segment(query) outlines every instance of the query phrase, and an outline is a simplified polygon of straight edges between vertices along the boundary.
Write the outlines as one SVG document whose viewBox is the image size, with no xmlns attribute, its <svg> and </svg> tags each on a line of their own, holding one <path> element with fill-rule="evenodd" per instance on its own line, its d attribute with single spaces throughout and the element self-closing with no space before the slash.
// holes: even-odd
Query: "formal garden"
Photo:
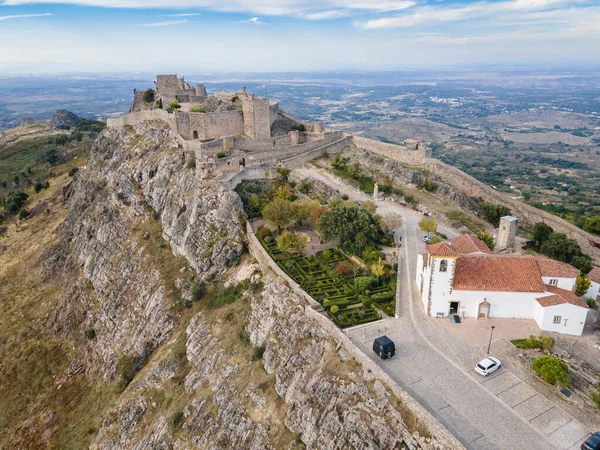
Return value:
<svg viewBox="0 0 600 450">
<path fill-rule="evenodd" d="M 258 231 L 257 236 L 267 251 L 284 272 L 325 308 L 332 320 L 340 327 L 346 327 L 378 320 L 381 316 L 375 307 L 389 315 L 395 315 L 395 272 L 380 259 L 369 268 L 353 263 L 340 249 L 328 249 L 309 256 L 294 255 L 279 249 L 276 233 L 264 227 Z"/>
<path fill-rule="evenodd" d="M 310 183 L 304 181 L 297 184 L 288 180 L 288 169 L 279 169 L 277 179 L 240 185 L 236 190 L 242 200 L 248 217 L 254 221 L 256 236 L 273 259 L 287 275 L 300 285 L 305 291 L 321 304 L 331 319 L 341 328 L 371 322 L 381 318 L 381 313 L 393 316 L 395 312 L 396 264 L 388 262 L 381 246 L 393 246 L 393 238 L 389 232 L 402 224 L 400 216 L 377 216 L 374 202 L 364 202 L 360 205 L 352 201 L 330 200 L 319 197 L 312 189 Z"/>
</svg>

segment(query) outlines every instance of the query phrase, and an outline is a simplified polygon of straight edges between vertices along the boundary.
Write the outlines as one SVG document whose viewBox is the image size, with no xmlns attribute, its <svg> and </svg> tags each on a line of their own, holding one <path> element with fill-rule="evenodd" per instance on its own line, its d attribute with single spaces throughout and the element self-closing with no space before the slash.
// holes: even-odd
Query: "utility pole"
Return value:
<svg viewBox="0 0 600 450">
<path fill-rule="evenodd" d="M 491 331 L 490 338 L 488 346 L 487 353 L 488 354 L 490 353 L 490 349 L 492 340 L 493 333 L 495 328 L 496 327 L 492 325 L 491 327 Z"/>
</svg>

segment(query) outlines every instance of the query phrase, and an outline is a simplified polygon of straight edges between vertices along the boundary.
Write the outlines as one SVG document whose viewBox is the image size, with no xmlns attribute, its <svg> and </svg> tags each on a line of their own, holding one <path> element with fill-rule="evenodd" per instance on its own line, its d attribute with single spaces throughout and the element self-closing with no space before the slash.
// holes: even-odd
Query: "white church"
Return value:
<svg viewBox="0 0 600 450">
<path fill-rule="evenodd" d="M 589 308 L 587 304 L 573 293 L 576 279 L 579 274 L 577 269 L 567 264 L 542 257 L 535 257 L 511 254 L 492 254 L 484 242 L 471 235 L 463 235 L 448 241 L 427 246 L 427 252 L 418 255 L 417 262 L 416 280 L 426 314 L 436 317 L 455 314 L 461 317 L 484 319 L 489 317 L 534 319 L 541 330 L 573 335 L 582 335 Z M 511 237 L 507 230 L 516 229 L 516 219 L 507 216 L 501 220 L 498 244 L 507 244 Z M 502 226 L 506 232 L 502 234 Z"/>
</svg>

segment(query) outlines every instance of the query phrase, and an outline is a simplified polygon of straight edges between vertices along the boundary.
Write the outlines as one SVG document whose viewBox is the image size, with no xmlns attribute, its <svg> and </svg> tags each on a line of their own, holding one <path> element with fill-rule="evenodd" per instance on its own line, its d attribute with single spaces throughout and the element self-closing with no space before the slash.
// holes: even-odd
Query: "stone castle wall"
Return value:
<svg viewBox="0 0 600 450">
<path fill-rule="evenodd" d="M 367 150 L 378 155 L 384 156 L 402 163 L 410 165 L 418 165 L 422 164 L 424 160 L 431 157 L 431 150 L 424 148 L 418 150 L 408 149 L 407 147 L 391 144 L 384 143 L 379 141 L 365 138 L 358 136 L 352 136 L 353 143 L 356 147 Z"/>
<path fill-rule="evenodd" d="M 256 259 L 264 272 L 272 271 L 283 280 L 296 295 L 306 300 L 304 312 L 310 319 L 315 321 L 336 343 L 354 357 L 357 362 L 377 380 L 386 386 L 398 399 L 402 401 L 415 416 L 420 423 L 424 424 L 431 434 L 434 448 L 449 450 L 464 450 L 463 446 L 424 408 L 403 390 L 376 364 L 356 347 L 348 337 L 333 322 L 312 307 L 320 305 L 294 281 L 281 270 L 268 254 L 255 235 L 250 224 L 246 222 L 247 241 L 250 254 Z M 405 440 L 414 444 L 412 448 L 421 449 L 426 448 L 415 441 L 407 430 L 402 430 Z"/>
</svg>

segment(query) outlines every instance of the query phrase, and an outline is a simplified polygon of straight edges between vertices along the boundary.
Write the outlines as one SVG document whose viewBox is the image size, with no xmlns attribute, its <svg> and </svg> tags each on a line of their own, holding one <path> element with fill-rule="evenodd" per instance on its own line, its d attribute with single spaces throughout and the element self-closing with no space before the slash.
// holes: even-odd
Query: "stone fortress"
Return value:
<svg viewBox="0 0 600 450">
<path fill-rule="evenodd" d="M 519 225 L 532 226 L 537 222 L 545 222 L 556 231 L 565 233 L 579 243 L 584 251 L 592 256 L 595 261 L 600 261 L 600 243 L 598 238 L 558 217 L 507 196 L 461 171 L 432 157 L 430 149 L 414 140 L 406 140 L 403 145 L 389 144 L 340 131 L 326 131 L 321 123 L 304 121 L 282 111 L 278 104 L 267 98 L 256 97 L 244 88 L 233 93 L 214 93 L 209 95 L 202 83 L 191 87 L 185 80 L 174 75 L 158 75 L 154 85 L 152 102 L 145 101 L 145 91 L 134 91 L 134 103 L 128 114 L 116 119 L 107 119 L 107 128 L 116 128 L 148 121 L 164 121 L 176 136 L 186 161 L 194 163 L 197 171 L 208 171 L 233 187 L 244 179 L 264 178 L 266 173 L 280 167 L 296 168 L 326 152 L 331 155 L 346 150 L 366 151 L 398 166 L 412 168 L 426 174 L 438 182 L 444 183 L 468 198 L 506 204 L 519 220 Z M 169 112 L 169 104 L 176 99 L 179 107 Z"/>
<path fill-rule="evenodd" d="M 107 127 L 122 127 L 144 121 L 160 120 L 166 122 L 178 139 L 187 161 L 193 160 L 197 169 L 221 172 L 225 179 L 252 167 L 259 167 L 262 171 L 280 167 L 295 167 L 320 155 L 325 151 L 332 155 L 353 145 L 355 139 L 361 139 L 340 131 L 326 131 L 321 122 L 307 122 L 289 115 L 280 109 L 278 104 L 269 99 L 250 94 L 245 87 L 233 93 L 214 93 L 209 96 L 203 84 L 197 84 L 193 87 L 176 75 L 158 75 L 154 84 L 153 101 L 145 101 L 146 90 L 134 90 L 134 102 L 128 114 L 120 118 L 107 120 Z M 431 155 L 429 150 L 411 142 L 410 161 L 415 164 Z M 363 139 L 361 147 L 387 146 L 379 142 Z M 177 108 L 168 106 L 176 102 Z M 407 151 L 404 147 L 392 146 Z"/>
</svg>

